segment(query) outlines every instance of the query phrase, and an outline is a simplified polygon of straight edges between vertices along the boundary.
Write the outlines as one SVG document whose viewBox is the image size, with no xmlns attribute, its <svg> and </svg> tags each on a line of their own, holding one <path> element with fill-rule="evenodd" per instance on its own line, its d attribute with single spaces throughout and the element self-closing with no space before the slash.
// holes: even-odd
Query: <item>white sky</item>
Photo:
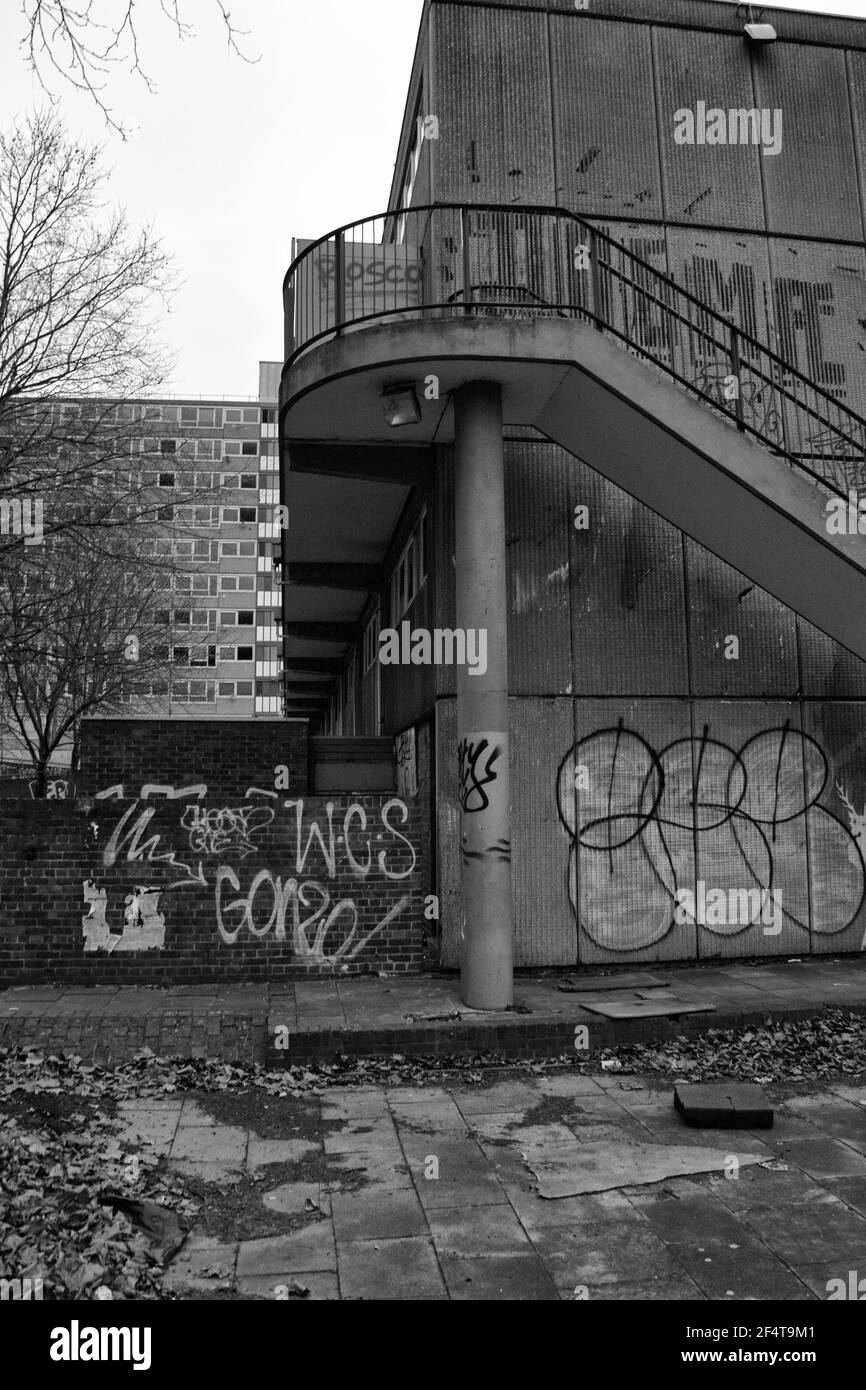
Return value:
<svg viewBox="0 0 866 1390">
<path fill-rule="evenodd" d="M 151 96 L 139 79 L 119 73 L 112 78 L 110 96 L 117 115 L 135 129 L 126 143 L 109 131 L 89 102 L 58 83 L 55 87 L 66 122 L 75 133 L 106 142 L 113 200 L 126 206 L 134 222 L 151 222 L 174 258 L 182 281 L 164 335 L 177 364 L 167 394 L 255 395 L 258 360 L 282 356 L 281 282 L 289 261 L 292 236 L 317 237 L 337 225 L 381 211 L 386 205 L 423 0 L 230 0 L 233 23 L 249 32 L 244 51 L 261 59 L 251 66 L 227 51 L 222 25 L 212 0 L 184 0 L 185 14 L 195 17 L 196 39 L 181 43 L 159 11 L 158 0 L 140 0 L 141 63 L 159 90 Z M 3 0 L 0 27 L 0 124 L 44 100 L 17 47 L 25 29 L 18 0 Z M 775 7 L 866 18 L 866 0 L 815 0 L 810 4 L 780 2 Z M 116 9 L 119 0 L 100 0 L 105 9 Z"/>
</svg>

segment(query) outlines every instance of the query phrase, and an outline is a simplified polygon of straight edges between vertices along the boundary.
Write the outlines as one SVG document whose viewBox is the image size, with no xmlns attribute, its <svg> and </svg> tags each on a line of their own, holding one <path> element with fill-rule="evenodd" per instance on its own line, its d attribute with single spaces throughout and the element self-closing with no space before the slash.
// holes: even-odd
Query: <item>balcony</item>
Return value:
<svg viewBox="0 0 866 1390">
<path fill-rule="evenodd" d="M 866 659 L 866 537 L 828 531 L 828 509 L 866 486 L 866 420 L 763 344 L 590 223 L 564 210 L 536 207 L 440 204 L 391 212 L 348 225 L 302 248 L 283 282 L 287 355 L 279 392 L 284 502 L 290 506 L 292 558 L 378 564 L 387 523 L 408 488 L 432 476 L 428 446 L 453 440 L 452 394 L 470 379 L 500 383 L 505 425 L 530 426 L 586 463 L 857 654 Z M 286 613 L 300 620 L 336 619 L 339 603 L 311 590 L 286 591 Z M 383 400 L 397 383 L 409 387 L 418 407 L 398 429 L 386 423 Z M 382 511 L 377 535 L 354 541 L 361 509 Z M 349 531 L 342 546 L 327 550 L 329 529 Z"/>
</svg>

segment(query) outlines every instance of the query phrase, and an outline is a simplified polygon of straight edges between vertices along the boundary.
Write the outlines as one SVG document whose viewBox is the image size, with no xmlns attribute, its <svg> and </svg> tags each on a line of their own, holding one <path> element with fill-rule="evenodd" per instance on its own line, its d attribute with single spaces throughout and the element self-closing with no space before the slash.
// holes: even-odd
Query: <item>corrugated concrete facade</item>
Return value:
<svg viewBox="0 0 866 1390">
<path fill-rule="evenodd" d="M 858 951 L 866 933 L 866 670 L 860 661 L 572 456 L 519 430 L 506 444 L 513 842 L 516 965 Z M 518 4 L 432 2 L 425 12 L 394 184 L 396 204 L 417 110 L 439 117 L 439 140 L 425 141 L 412 199 L 556 204 L 587 216 L 699 297 L 771 346 L 829 393 L 866 414 L 866 223 L 866 23 L 763 10 L 780 35 L 767 49 L 749 50 L 735 6 L 679 0 L 593 0 L 589 11 L 576 11 L 571 0 L 531 0 Z M 435 672 L 435 753 L 438 879 L 444 965 L 457 965 L 459 950 L 459 817 L 453 672 Z M 674 145 L 674 111 L 697 104 L 782 110 L 783 144 L 775 156 L 752 147 L 693 148 Z M 782 894 L 780 920 L 747 928 L 674 922 L 672 897 L 702 880 L 742 887 L 769 882 Z M 427 581 L 408 616 L 417 626 L 454 625 L 452 459 L 440 448 Z M 398 734 L 433 706 L 421 672 L 400 668 L 383 673 L 383 732 Z M 743 409 L 764 419 L 774 403 L 754 398 Z M 586 529 L 574 526 L 578 507 L 589 509 Z M 639 346 L 642 325 L 623 323 Z"/>
</svg>

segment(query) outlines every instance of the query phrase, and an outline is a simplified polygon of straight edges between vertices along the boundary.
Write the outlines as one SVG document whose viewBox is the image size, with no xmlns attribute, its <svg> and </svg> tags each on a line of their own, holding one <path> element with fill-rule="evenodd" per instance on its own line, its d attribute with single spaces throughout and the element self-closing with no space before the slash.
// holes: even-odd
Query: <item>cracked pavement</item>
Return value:
<svg viewBox="0 0 866 1390">
<path fill-rule="evenodd" d="M 262 1298 L 358 1299 L 825 1300 L 829 1281 L 866 1267 L 866 1086 L 841 1083 L 767 1086 L 777 1110 L 773 1129 L 737 1132 L 688 1128 L 674 1110 L 672 1081 L 630 1075 L 527 1074 L 482 1085 L 344 1087 L 285 1103 L 296 1120 L 273 1137 L 274 1123 L 259 1125 L 247 1108 L 241 1121 L 214 1117 L 205 1095 L 125 1102 L 120 1108 L 127 1137 L 200 1184 L 204 1210 L 168 1272 L 179 1297 Z M 582 1195 L 544 1200 L 527 1160 L 556 1156 L 580 1164 L 582 1151 L 615 1161 L 626 1149 L 639 1157 L 642 1175 L 659 1179 Z M 653 1163 L 671 1144 L 688 1154 L 708 1147 L 717 1154 L 717 1172 L 667 1178 Z M 215 1235 L 212 1216 L 222 1201 L 239 1204 L 226 1227 L 235 1239 Z M 760 1161 L 733 1165 L 733 1153 Z"/>
</svg>

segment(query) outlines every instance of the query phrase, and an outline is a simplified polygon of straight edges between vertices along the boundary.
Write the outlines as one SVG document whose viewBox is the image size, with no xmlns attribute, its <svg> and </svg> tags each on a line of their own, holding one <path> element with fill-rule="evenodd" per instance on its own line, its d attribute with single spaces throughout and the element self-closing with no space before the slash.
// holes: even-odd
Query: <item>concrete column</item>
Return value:
<svg viewBox="0 0 866 1390">
<path fill-rule="evenodd" d="M 478 381 L 460 388 L 454 397 L 455 420 L 456 622 L 467 641 L 467 665 L 457 668 L 458 767 L 461 807 L 462 895 L 461 997 L 473 1009 L 502 1010 L 513 1003 L 513 953 L 507 680 L 507 603 L 501 385 Z"/>
</svg>

